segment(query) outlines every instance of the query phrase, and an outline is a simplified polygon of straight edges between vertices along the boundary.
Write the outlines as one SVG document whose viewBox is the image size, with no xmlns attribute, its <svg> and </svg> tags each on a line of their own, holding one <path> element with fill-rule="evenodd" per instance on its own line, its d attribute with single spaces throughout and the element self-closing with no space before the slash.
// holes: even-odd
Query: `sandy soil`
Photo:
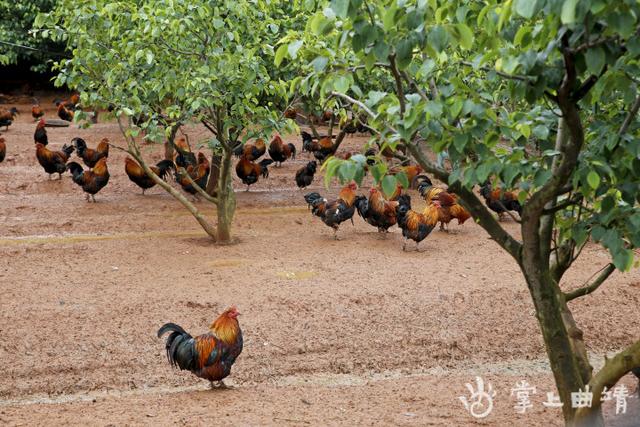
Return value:
<svg viewBox="0 0 640 427">
<path fill-rule="evenodd" d="M 238 209 L 234 232 L 240 243 L 223 247 L 212 245 L 189 214 L 158 187 L 143 195 L 124 173 L 123 154 L 113 149 L 108 160 L 112 180 L 96 197 L 99 203 L 89 205 L 67 173 L 61 181 L 49 181 L 35 158 L 32 135 L 35 127 L 26 104 L 17 106 L 24 114 L 4 134 L 8 147 L 7 159 L 0 165 L 0 357 L 4 371 L 0 379 L 0 422 L 8 424 L 113 425 L 133 424 L 282 425 L 561 425 L 561 411 L 541 406 L 553 384 L 527 290 L 516 264 L 476 224 L 468 223 L 450 233 L 435 232 L 422 243 L 423 252 L 402 253 L 400 230 L 396 228 L 384 239 L 359 218 L 339 231 L 341 241 L 332 240 L 332 231 L 310 215 L 293 180 L 294 171 L 310 159 L 304 153 L 246 191 L 237 177 Z M 201 333 L 218 313 L 231 303 L 239 306 L 246 345 L 227 382 L 236 389 L 211 392 L 203 381 L 169 367 L 156 331 L 165 321 L 177 322 L 193 333 Z M 604 355 L 624 347 L 640 336 L 639 270 L 626 274 L 617 273 L 596 294 L 571 303 L 597 366 Z M 497 393 L 494 410 L 485 420 L 475 420 L 464 409 L 457 397 L 467 394 L 465 383 L 474 382 L 477 375 L 492 383 Z M 50 145 L 57 147 L 80 135 L 93 147 L 105 135 L 117 144 L 123 142 L 113 121 L 87 128 L 48 128 Z M 579 263 L 566 275 L 565 288 L 579 286 L 609 260 L 607 254 L 595 246 L 586 249 Z M 537 387 L 533 409 L 521 416 L 509 391 L 523 378 Z M 633 415 L 616 417 L 608 403 L 609 420 L 615 425 L 632 425 Z M 161 158 L 160 146 L 144 146 L 145 156 L 156 161 Z M 207 137 L 201 128 L 187 129 L 193 141 Z M 337 186 L 326 192 L 318 178 L 311 189 L 335 195 Z M 350 138 L 343 149 L 352 150 L 362 138 Z M 638 399 L 629 399 L 630 411 L 638 415 Z M 629 375 L 622 382 L 635 391 L 636 382 Z M 517 235 L 517 223 L 505 222 L 509 231 Z M 215 210 L 202 201 L 199 206 L 210 215 Z M 300 147 L 299 137 L 286 138 Z"/>
</svg>

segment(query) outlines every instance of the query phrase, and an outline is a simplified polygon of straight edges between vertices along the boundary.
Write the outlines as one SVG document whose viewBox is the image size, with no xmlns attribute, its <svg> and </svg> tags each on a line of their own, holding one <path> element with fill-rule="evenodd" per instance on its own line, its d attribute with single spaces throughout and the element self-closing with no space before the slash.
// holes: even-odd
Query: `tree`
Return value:
<svg viewBox="0 0 640 427">
<path fill-rule="evenodd" d="M 526 280 L 561 400 L 566 425 L 603 425 L 599 396 L 605 387 L 611 388 L 625 373 L 640 365 L 640 340 L 606 361 L 602 370 L 594 373 L 587 354 L 583 334 L 572 315 L 570 301 L 596 291 L 615 269 L 623 271 L 632 268 L 635 248 L 640 245 L 640 211 L 638 207 L 640 180 L 638 111 L 640 107 L 638 60 L 640 53 L 640 5 L 631 1 L 521 0 L 473 2 L 442 0 L 333 0 L 311 16 L 305 32 L 287 34 L 288 43 L 302 44 L 301 55 L 307 63 L 307 75 L 294 82 L 304 93 L 325 100 L 341 99 L 369 117 L 369 123 L 389 147 L 405 144 L 410 155 L 430 174 L 447 183 L 490 236 L 516 260 Z M 518 190 L 523 207 L 520 240 L 507 232 L 480 200 L 472 188 L 489 180 Z M 595 280 L 569 292 L 561 279 L 590 240 L 603 245 L 611 255 L 611 261 L 594 274 Z M 349 160 L 330 159 L 326 171 L 344 180 L 361 178 L 362 157 Z M 592 408 L 571 408 L 571 394 L 588 387 L 595 395 Z M 374 176 L 390 193 L 395 187 L 395 177 L 386 176 L 386 165 L 378 165 Z M 428 159 L 428 151 L 439 153 L 447 150 L 453 167 L 443 168 Z M 378 87 L 364 92 L 358 82 L 364 80 Z"/>
<path fill-rule="evenodd" d="M 154 180 L 188 209 L 208 234 L 219 243 L 231 242 L 231 226 L 236 206 L 235 194 L 232 187 L 232 155 L 234 147 L 252 137 L 266 135 L 266 140 L 273 130 L 283 126 L 280 107 L 286 98 L 286 88 L 273 68 L 275 42 L 281 37 L 280 33 L 293 20 L 285 6 L 279 7 L 270 2 L 242 0 L 178 2 L 166 0 L 108 2 L 100 0 L 61 0 L 55 12 L 46 16 L 40 16 L 37 22 L 54 40 L 66 40 L 74 58 L 59 62 L 57 84 L 65 84 L 82 92 L 82 104 L 114 109 L 128 144 L 127 150 Z M 136 137 L 144 133 L 144 139 L 155 141 L 168 137 L 170 145 L 178 128 L 192 119 L 201 122 L 213 135 L 207 143 L 212 151 L 212 170 L 219 172 L 210 174 L 208 193 L 195 185 L 198 194 L 217 206 L 217 227 L 212 226 L 197 208 L 179 192 L 154 174 L 141 157 Z"/>
<path fill-rule="evenodd" d="M 32 64 L 33 68 L 39 71 L 44 71 L 48 69 L 46 63 L 50 60 L 64 55 L 60 46 L 42 38 L 34 38 L 29 32 L 38 13 L 50 11 L 55 6 L 56 0 L 20 0 L 14 1 L 0 0 L 0 16 L 8 18 L 0 20 L 0 42 L 2 49 L 0 55 L 0 65 L 13 65 L 23 62 Z"/>
</svg>

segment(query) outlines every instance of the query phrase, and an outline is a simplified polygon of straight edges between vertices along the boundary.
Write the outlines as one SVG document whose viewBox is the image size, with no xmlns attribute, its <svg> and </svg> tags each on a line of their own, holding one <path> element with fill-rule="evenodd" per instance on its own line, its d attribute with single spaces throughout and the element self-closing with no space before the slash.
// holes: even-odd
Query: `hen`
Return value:
<svg viewBox="0 0 640 427">
<path fill-rule="evenodd" d="M 266 179 L 269 175 L 268 166 L 274 162 L 270 159 L 264 159 L 258 163 L 249 160 L 243 155 L 236 165 L 236 173 L 237 175 L 247 187 L 246 191 L 248 191 L 250 185 L 254 184 L 258 181 L 259 175 Z"/>
<path fill-rule="evenodd" d="M 80 186 L 86 194 L 86 200 L 90 202 L 90 198 L 95 203 L 96 201 L 94 196 L 103 188 L 107 185 L 110 177 L 106 162 L 107 158 L 101 158 L 92 170 L 83 170 L 82 166 L 76 162 L 71 162 L 67 165 L 67 169 L 71 172 L 72 176 L 73 182 Z"/>
<path fill-rule="evenodd" d="M 353 222 L 353 215 L 355 211 L 355 206 L 357 185 L 353 182 L 342 188 L 337 199 L 333 201 L 329 201 L 316 192 L 309 193 L 304 196 L 306 202 L 312 209 L 312 214 L 320 218 L 324 224 L 334 229 L 334 239 L 338 240 L 337 233 L 339 227 L 341 223 L 349 219 Z"/>
<path fill-rule="evenodd" d="M 109 152 L 109 142 L 108 138 L 103 138 L 95 149 L 88 148 L 86 142 L 82 138 L 76 137 L 71 141 L 76 148 L 76 153 L 83 161 L 87 167 L 92 168 L 96 165 L 99 160 L 103 158 L 108 158 Z"/>
<path fill-rule="evenodd" d="M 492 210 L 498 214 L 499 221 L 503 219 L 504 215 L 507 211 L 514 211 L 521 215 L 522 211 L 522 207 L 515 192 L 504 191 L 498 188 L 497 189 L 493 189 L 489 181 L 486 181 L 480 189 L 480 193 L 483 197 L 487 206 Z"/>
<path fill-rule="evenodd" d="M 389 228 L 397 223 L 396 213 L 397 201 L 386 201 L 382 194 L 377 188 L 371 188 L 368 200 L 362 196 L 358 197 L 355 203 L 358 213 L 366 222 L 373 226 L 378 228 L 378 232 L 383 233 L 387 233 Z"/>
<path fill-rule="evenodd" d="M 189 165 L 185 168 L 175 172 L 175 179 L 181 186 L 184 191 L 194 196 L 195 200 L 198 200 L 198 195 L 197 191 L 190 181 L 191 180 L 202 189 L 206 189 L 210 172 L 210 164 L 206 157 L 203 153 L 198 153 L 197 160 L 197 165 Z M 190 179 L 187 178 L 187 174 Z"/>
<path fill-rule="evenodd" d="M 0 127 L 4 126 L 8 131 L 8 127 L 12 124 L 15 119 L 16 115 L 19 113 L 17 109 L 18 108 L 12 107 L 10 110 L 0 109 Z"/>
<path fill-rule="evenodd" d="M 249 161 L 254 161 L 264 155 L 266 151 L 266 145 L 263 139 L 258 139 L 253 143 L 247 142 L 243 145 L 238 145 L 234 150 L 234 154 L 237 157 L 242 157 Z"/>
<path fill-rule="evenodd" d="M 143 168 L 134 160 L 128 157 L 125 160 L 125 171 L 130 180 L 142 189 L 142 194 L 144 195 L 146 190 L 155 186 L 156 182 L 146 174 Z M 175 164 L 170 160 L 162 160 L 155 165 L 150 167 L 151 170 L 162 179 L 164 180 L 169 170 L 174 169 L 175 171 Z"/>
<path fill-rule="evenodd" d="M 195 154 L 191 150 L 184 136 L 177 139 L 174 144 L 176 152 L 174 160 L 177 167 L 186 168 L 190 165 L 197 166 L 197 160 Z"/>
<path fill-rule="evenodd" d="M 299 188 L 305 188 L 309 186 L 312 182 L 317 168 L 317 161 L 310 161 L 303 167 L 299 169 L 296 173 L 295 177 L 296 183 Z"/>
<path fill-rule="evenodd" d="M 321 163 L 329 157 L 335 153 L 336 147 L 332 141 L 331 137 L 326 136 L 321 138 L 317 141 L 307 132 L 304 131 L 301 133 L 303 141 L 303 151 L 312 152 L 315 158 Z"/>
<path fill-rule="evenodd" d="M 74 118 L 74 112 L 73 110 L 66 107 L 64 103 L 60 103 L 58 104 L 57 113 L 59 118 L 66 121 L 72 122 Z"/>
<path fill-rule="evenodd" d="M 45 146 L 48 145 L 48 138 L 47 133 L 45 128 L 46 124 L 45 120 L 41 118 L 37 125 L 34 134 L 34 141 L 38 143 L 40 143 Z"/>
<path fill-rule="evenodd" d="M 410 196 L 405 194 L 399 197 L 398 204 L 396 211 L 398 226 L 402 229 L 402 233 L 404 238 L 402 250 L 406 251 L 407 239 L 410 239 L 416 242 L 416 251 L 419 251 L 419 243 L 427 237 L 435 227 L 438 221 L 438 214 L 437 210 L 440 201 L 434 201 L 434 203 L 427 206 L 424 213 L 419 213 L 411 209 L 411 200 Z"/>
<path fill-rule="evenodd" d="M 416 179 L 423 171 L 422 167 L 418 165 L 408 165 L 406 166 L 396 166 L 389 169 L 389 174 L 395 175 L 401 172 L 405 174 L 410 185 L 413 188 Z"/>
<path fill-rule="evenodd" d="M 51 179 L 51 175 L 55 173 L 59 173 L 59 179 L 61 179 L 61 174 L 66 171 L 66 163 L 74 150 L 74 146 L 65 144 L 60 151 L 52 151 L 48 149 L 41 143 L 36 143 L 36 156 L 40 164 L 49 175 L 49 179 Z"/>
<path fill-rule="evenodd" d="M 166 341 L 166 354 L 170 364 L 183 370 L 188 370 L 198 377 L 210 381 L 212 389 L 215 381 L 219 382 L 220 386 L 224 387 L 222 380 L 230 374 L 231 368 L 243 349 L 243 338 L 237 317 L 240 313 L 234 306 L 224 312 L 210 325 L 209 332 L 193 337 L 177 324 L 171 323 L 164 324 L 158 331 L 158 338 L 162 337 L 165 333 L 171 332 Z"/>
<path fill-rule="evenodd" d="M 44 116 L 44 112 L 40 106 L 41 105 L 35 104 L 32 107 L 31 112 L 32 116 L 36 121 L 42 117 Z"/>
<path fill-rule="evenodd" d="M 457 195 L 453 194 L 442 188 L 434 186 L 428 177 L 421 175 L 422 180 L 418 186 L 418 190 L 427 203 L 427 210 L 436 200 L 438 204 L 437 210 L 438 214 L 438 220 L 440 223 L 440 230 L 445 231 L 447 226 L 453 219 L 457 219 L 459 225 L 463 225 L 465 221 L 471 217 L 468 211 L 457 202 Z"/>
<path fill-rule="evenodd" d="M 6 154 L 6 142 L 4 138 L 2 137 L 0 137 L 0 164 L 3 160 L 4 161 Z"/>
<path fill-rule="evenodd" d="M 285 144 L 279 135 L 276 135 L 272 140 L 269 145 L 268 151 L 270 156 L 274 161 L 276 167 L 280 167 L 281 163 L 285 161 L 290 158 L 295 159 L 296 151 L 295 145 L 291 143 Z"/>
</svg>

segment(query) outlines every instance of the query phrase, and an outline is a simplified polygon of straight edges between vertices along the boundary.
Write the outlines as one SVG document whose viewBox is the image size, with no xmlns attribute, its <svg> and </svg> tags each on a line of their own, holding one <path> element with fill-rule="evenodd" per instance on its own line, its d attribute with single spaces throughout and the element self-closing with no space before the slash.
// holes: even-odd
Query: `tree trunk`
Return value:
<svg viewBox="0 0 640 427">
<path fill-rule="evenodd" d="M 222 157 L 218 154 L 213 153 L 211 158 L 210 173 L 209 177 L 205 191 L 213 197 L 216 197 L 217 193 L 218 184 L 220 176 L 220 169 Z"/>
<path fill-rule="evenodd" d="M 236 206 L 236 200 L 235 193 L 232 186 L 231 172 L 232 168 L 232 151 L 225 150 L 220 167 L 217 192 L 218 196 L 217 217 L 217 232 L 218 242 L 223 244 L 227 243 L 231 243 L 232 239 L 231 232 L 231 226 L 235 212 Z"/>
<path fill-rule="evenodd" d="M 164 144 L 164 158 L 167 160 L 174 161 L 174 147 L 175 137 L 180 126 L 179 124 L 175 124 L 171 129 L 171 132 L 167 140 Z"/>
</svg>

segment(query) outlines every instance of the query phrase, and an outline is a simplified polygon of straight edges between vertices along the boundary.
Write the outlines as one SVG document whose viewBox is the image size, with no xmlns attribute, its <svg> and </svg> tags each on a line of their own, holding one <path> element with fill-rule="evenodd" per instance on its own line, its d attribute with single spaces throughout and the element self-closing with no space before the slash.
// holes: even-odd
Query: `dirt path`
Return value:
<svg viewBox="0 0 640 427">
<path fill-rule="evenodd" d="M 143 196 L 124 174 L 123 154 L 114 150 L 109 159 L 111 182 L 97 197 L 98 203 L 89 205 L 68 175 L 50 183 L 35 159 L 32 137 L 34 125 L 25 113 L 7 133 L 8 157 L 0 168 L 0 355 L 5 373 L 0 377 L 0 421 L 9 424 L 120 424 L 354 425 L 560 425 L 560 412 L 541 405 L 553 385 L 527 291 L 517 267 L 477 225 L 468 223 L 449 234 L 436 232 L 423 243 L 423 252 L 402 253 L 399 229 L 382 238 L 359 218 L 340 229 L 340 241 L 331 240 L 332 231 L 310 215 L 293 183 L 294 171 L 309 160 L 305 154 L 277 169 L 247 192 L 237 179 L 239 212 L 233 229 L 240 243 L 225 247 L 213 246 L 184 209 L 158 188 Z M 203 332 L 216 314 L 232 303 L 239 306 L 246 344 L 229 380 L 235 391 L 208 391 L 201 380 L 170 368 L 165 359 L 162 341 L 154 336 L 161 323 L 175 321 L 193 333 Z M 617 273 L 597 294 L 571 303 L 596 362 L 640 336 L 638 307 L 639 271 L 623 275 Z M 498 390 L 494 412 L 484 421 L 473 420 L 458 399 L 478 374 Z M 51 145 L 60 146 L 75 136 L 83 136 L 92 147 L 103 135 L 121 144 L 114 123 L 102 123 L 90 129 L 49 129 Z M 579 286 L 609 259 L 598 247 L 587 247 L 579 264 L 568 273 L 564 287 Z M 538 387 L 533 414 L 517 415 L 510 390 L 522 378 Z M 148 159 L 160 160 L 160 148 L 146 145 Z M 193 140 L 206 135 L 201 129 L 188 129 Z M 516 235 L 517 225 L 507 221 L 507 228 Z M 344 149 L 353 149 L 356 139 L 348 140 Z M 318 180 L 311 189 L 326 192 Z M 634 380 L 625 378 L 625 384 L 634 389 Z M 214 210 L 201 203 L 209 215 Z"/>
</svg>

